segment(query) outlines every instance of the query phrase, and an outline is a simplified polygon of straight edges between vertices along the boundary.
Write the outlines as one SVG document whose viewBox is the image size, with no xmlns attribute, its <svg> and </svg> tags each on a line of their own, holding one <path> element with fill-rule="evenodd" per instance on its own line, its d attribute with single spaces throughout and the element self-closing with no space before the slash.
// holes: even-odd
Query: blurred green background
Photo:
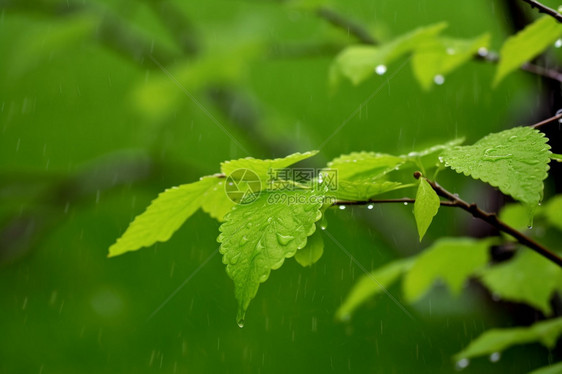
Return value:
<svg viewBox="0 0 562 374">
<path fill-rule="evenodd" d="M 0 23 L 0 373 L 158 373 L 455 372 L 452 356 L 487 328 L 529 323 L 540 316 L 529 307 L 495 302 L 484 288 L 473 282 L 458 299 L 439 287 L 417 304 L 407 307 L 415 318 L 411 319 L 385 296 L 368 303 L 347 325 L 334 321 L 334 312 L 362 271 L 329 239 L 322 260 L 306 270 L 291 260 L 270 276 L 252 303 L 243 330 L 236 325 L 233 286 L 216 251 L 218 223 L 198 211 L 169 242 L 109 260 L 106 251 L 133 218 L 164 188 L 218 172 L 220 161 L 247 156 L 270 158 L 316 148 L 322 152 L 308 163 L 318 168 L 337 155 L 359 150 L 402 153 L 464 135 L 470 143 L 490 132 L 532 122 L 556 111 L 561 95 L 541 80 L 521 72 L 512 75 L 496 89 L 491 88 L 494 66 L 473 61 L 447 77 L 445 83 L 426 93 L 415 81 L 406 58 L 388 67 L 388 72 L 355 87 L 346 82 L 334 93 L 328 87 L 328 68 L 339 49 L 358 41 L 317 14 L 320 4 L 366 27 L 377 40 L 386 40 L 422 25 L 447 21 L 446 35 L 471 38 L 490 31 L 495 51 L 506 37 L 537 15 L 524 4 L 505 0 L 416 0 L 323 2 L 243 1 L 61 1 L 1 0 Z M 486 233 L 461 212 L 442 211 L 421 245 L 418 241 L 410 206 L 378 206 L 371 210 L 359 208 L 328 212 L 329 230 L 369 271 L 395 258 L 417 253 L 438 237 Z M 508 350 L 497 363 L 476 358 L 464 372 L 523 372 L 545 365 L 558 354 L 535 344 Z M 497 207 L 497 195 L 479 183 L 443 174 L 448 188 L 491 209 Z M 400 299 L 399 286 L 389 290 Z"/>
</svg>

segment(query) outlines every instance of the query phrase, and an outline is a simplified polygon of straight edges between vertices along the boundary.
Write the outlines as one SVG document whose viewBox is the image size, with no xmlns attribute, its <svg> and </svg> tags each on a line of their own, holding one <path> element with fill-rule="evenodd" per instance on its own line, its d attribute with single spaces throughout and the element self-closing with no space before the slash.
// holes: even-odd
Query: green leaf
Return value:
<svg viewBox="0 0 562 374">
<path fill-rule="evenodd" d="M 440 200 L 438 196 L 426 179 L 422 177 L 417 191 L 413 210 L 416 222 L 420 240 L 421 241 L 431 223 L 433 218 L 438 212 L 440 205 Z"/>
<path fill-rule="evenodd" d="M 443 280 L 454 294 L 460 293 L 463 285 L 469 276 L 475 272 L 475 270 L 485 265 L 488 260 L 488 249 L 490 244 L 490 240 L 477 240 L 469 238 L 442 238 L 419 255 L 410 271 L 406 275 L 403 284 L 403 288 L 405 299 L 410 302 L 414 302 L 423 296 L 437 279 Z"/>
<path fill-rule="evenodd" d="M 267 280 L 271 271 L 280 267 L 286 258 L 294 256 L 298 250 L 304 248 L 307 242 L 307 237 L 313 234 L 316 228 L 315 224 L 321 217 L 322 197 L 313 191 L 299 190 L 280 193 L 270 192 L 262 192 L 253 203 L 236 205 L 225 217 L 225 221 L 220 227 L 220 233 L 218 240 L 221 244 L 220 251 L 223 255 L 223 261 L 226 265 L 227 274 L 233 279 L 235 286 L 235 295 L 238 301 L 238 312 L 237 317 L 238 323 L 242 324 L 247 309 L 251 300 L 255 297 L 260 284 Z"/>
<path fill-rule="evenodd" d="M 375 67 L 381 65 L 385 67 L 392 62 L 415 49 L 423 40 L 434 37 L 442 31 L 447 26 L 445 22 L 420 28 L 399 37 L 394 40 L 379 47 L 367 46 L 360 45 L 356 46 L 351 46 L 342 51 L 336 58 L 330 70 L 330 80 L 332 86 L 336 84 L 340 75 L 349 78 L 353 84 L 357 85 L 369 77 L 374 74 Z"/>
<path fill-rule="evenodd" d="M 433 85 L 436 76 L 440 75 L 445 76 L 463 64 L 472 59 L 479 49 L 483 47 L 487 48 L 489 44 L 490 35 L 486 34 L 472 40 L 468 40 L 445 38 L 438 38 L 426 39 L 423 44 L 419 45 L 416 49 L 412 59 L 412 66 L 415 76 L 422 87 L 427 90 Z"/>
<path fill-rule="evenodd" d="M 272 169 L 282 169 L 298 162 L 316 155 L 319 151 L 311 151 L 303 153 L 295 153 L 283 158 L 271 159 L 265 159 L 265 160 L 248 157 L 246 158 L 228 161 L 221 163 L 221 170 L 227 177 L 235 171 L 239 169 L 247 169 L 257 174 L 260 178 L 265 180 L 269 177 L 268 172 Z"/>
<path fill-rule="evenodd" d="M 454 356 L 456 360 L 486 355 L 496 352 L 500 352 L 514 345 L 523 344 L 534 342 L 540 342 L 549 349 L 553 348 L 560 334 L 562 334 L 562 318 L 558 318 L 550 320 L 539 322 L 529 327 L 523 327 L 499 329 L 492 329 L 485 332 L 470 343 L 468 347 Z"/>
<path fill-rule="evenodd" d="M 146 247 L 158 242 L 164 242 L 168 240 L 177 229 L 200 207 L 205 192 L 216 184 L 216 178 L 212 177 L 207 177 L 193 183 L 182 185 L 168 189 L 161 193 L 148 207 L 143 213 L 137 216 L 124 233 L 109 249 L 109 257 L 117 256 L 126 252 L 140 249 L 142 247 Z"/>
<path fill-rule="evenodd" d="M 362 277 L 353 287 L 346 299 L 336 312 L 336 319 L 343 321 L 347 321 L 359 306 L 375 295 L 383 292 L 387 288 L 397 281 L 400 276 L 410 269 L 415 259 L 413 257 L 392 262 Z"/>
<path fill-rule="evenodd" d="M 539 19 L 515 35 L 507 39 L 500 51 L 500 60 L 494 80 L 494 85 L 497 85 L 502 79 L 525 63 L 533 59 L 537 56 L 558 39 L 562 34 L 562 25 L 552 18 L 548 16 L 544 16 Z"/>
<path fill-rule="evenodd" d="M 213 178 L 216 180 L 216 184 L 212 187 L 211 187 L 204 193 L 202 201 L 202 209 L 212 217 L 222 223 L 224 215 L 227 213 L 234 207 L 235 203 L 227 196 L 225 189 L 225 178 Z"/>
<path fill-rule="evenodd" d="M 528 127 L 517 127 L 497 133 L 493 133 L 481 139 L 471 146 L 459 146 L 444 151 L 442 155 L 445 165 L 456 171 L 488 183 L 498 188 L 504 193 L 531 206 L 537 206 L 543 195 L 543 181 L 547 176 L 548 165 L 550 154 L 550 147 L 546 144 L 547 140 L 542 132 Z"/>
<path fill-rule="evenodd" d="M 300 265 L 304 267 L 311 266 L 319 260 L 323 254 L 324 248 L 324 242 L 320 230 L 317 229 L 308 239 L 307 244 L 303 249 L 298 250 L 295 255 L 295 259 Z"/>
<path fill-rule="evenodd" d="M 340 156 L 331 161 L 327 165 L 329 169 L 337 169 L 337 176 L 339 181 L 344 180 L 354 181 L 355 180 L 376 179 L 381 177 L 396 169 L 405 162 L 403 158 L 399 156 L 395 156 L 387 154 L 371 152 L 354 152 L 349 154 Z"/>
<path fill-rule="evenodd" d="M 545 207 L 545 216 L 548 222 L 553 226 L 562 231 L 562 195 L 557 195 L 549 200 Z"/>
<path fill-rule="evenodd" d="M 396 182 L 373 180 L 367 180 L 354 182 L 342 180 L 338 182 L 337 189 L 329 192 L 329 195 L 341 200 L 349 200 L 351 201 L 366 200 L 380 194 L 412 186 L 413 185 Z"/>
<path fill-rule="evenodd" d="M 457 138 L 446 143 L 437 145 L 424 149 L 421 151 L 414 151 L 400 157 L 410 161 L 418 158 L 422 158 L 427 156 L 439 154 L 443 151 L 459 145 L 465 141 L 465 138 Z M 439 160 L 435 157 L 435 163 Z"/>
<path fill-rule="evenodd" d="M 547 315 L 551 313 L 550 300 L 555 290 L 562 286 L 562 270 L 555 264 L 534 252 L 527 249 L 521 249 L 517 255 L 509 261 L 501 264 L 483 269 L 479 272 L 480 279 L 485 286 L 494 294 L 505 300 L 526 303 L 540 310 Z"/>
<path fill-rule="evenodd" d="M 562 373 L 562 362 L 558 363 L 536 369 L 529 373 L 530 374 L 558 374 Z"/>
</svg>

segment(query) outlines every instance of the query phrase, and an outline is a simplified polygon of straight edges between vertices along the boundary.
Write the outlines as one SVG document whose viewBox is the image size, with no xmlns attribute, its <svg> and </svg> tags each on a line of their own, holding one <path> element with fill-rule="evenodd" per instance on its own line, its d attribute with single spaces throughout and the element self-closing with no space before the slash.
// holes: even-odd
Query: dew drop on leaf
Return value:
<svg viewBox="0 0 562 374">
<path fill-rule="evenodd" d="M 500 352 L 494 352 L 489 356 L 489 360 L 494 363 L 499 361 L 501 359 L 501 355 Z"/>
<path fill-rule="evenodd" d="M 345 210 L 346 208 L 346 206 L 344 205 L 340 205 L 339 208 L 341 210 Z"/>
<path fill-rule="evenodd" d="M 294 241 L 294 236 L 288 235 L 283 235 L 279 233 L 277 233 L 277 240 L 279 244 L 284 246 L 291 242 L 293 239 Z"/>
<path fill-rule="evenodd" d="M 369 210 L 373 209 L 374 205 L 373 204 L 369 204 L 367 207 Z"/>
<path fill-rule="evenodd" d="M 434 83 L 438 85 L 442 85 L 445 81 L 445 79 L 443 75 L 442 75 L 439 74 L 434 77 Z"/>
<path fill-rule="evenodd" d="M 376 74 L 380 75 L 384 75 L 386 73 L 387 69 L 388 68 L 384 65 L 383 64 L 376 66 L 375 70 Z"/>
<path fill-rule="evenodd" d="M 457 370 L 462 370 L 469 366 L 470 362 L 467 358 L 464 358 L 457 361 L 455 366 Z"/>
<path fill-rule="evenodd" d="M 241 328 L 245 327 L 244 326 L 244 321 L 245 323 L 244 319 L 240 319 L 237 321 L 237 325 Z"/>
</svg>

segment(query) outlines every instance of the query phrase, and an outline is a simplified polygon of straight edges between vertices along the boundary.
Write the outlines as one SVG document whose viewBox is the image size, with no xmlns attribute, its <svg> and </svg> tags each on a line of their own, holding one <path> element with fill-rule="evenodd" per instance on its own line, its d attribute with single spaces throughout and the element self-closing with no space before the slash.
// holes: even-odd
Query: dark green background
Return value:
<svg viewBox="0 0 562 374">
<path fill-rule="evenodd" d="M 343 122 L 348 121 L 307 165 L 318 167 L 339 154 L 359 150 L 402 153 L 464 135 L 470 143 L 492 131 L 533 122 L 544 113 L 542 81 L 524 73 L 514 73 L 496 89 L 491 88 L 494 66 L 473 61 L 446 77 L 445 84 L 425 93 L 415 81 L 406 59 L 389 66 L 387 74 L 354 87 L 346 82 L 333 94 L 327 85 L 328 68 L 338 49 L 356 39 L 319 18 L 313 10 L 278 1 L 165 1 L 174 10 L 160 18 L 149 1 L 3 1 L 0 6 L 0 373 L 132 373 L 441 372 L 455 371 L 451 356 L 487 328 L 530 322 L 537 316 L 529 309 L 493 302 L 486 290 L 474 282 L 456 299 L 440 286 L 418 303 L 407 307 L 415 318 L 410 320 L 386 295 L 367 303 L 348 325 L 334 321 L 334 312 L 362 272 L 328 237 L 321 262 L 304 270 L 291 259 L 262 286 L 248 313 L 243 330 L 235 324 L 236 306 L 232 285 L 217 254 L 161 309 L 162 304 L 217 248 L 218 223 L 199 211 L 168 242 L 112 259 L 106 258 L 107 250 L 131 220 L 164 188 L 218 172 L 221 160 L 250 156 L 268 158 L 319 148 Z M 490 31 L 495 51 L 514 28 L 504 1 L 472 0 L 450 1 L 354 1 L 332 2 L 331 7 L 363 24 L 381 41 L 423 25 L 447 20 L 447 36 L 473 37 Z M 444 211 L 419 245 L 410 206 L 378 206 L 371 211 L 359 208 L 328 212 L 329 232 L 369 270 L 396 258 L 416 253 L 437 238 L 481 231 L 463 212 Z M 466 372 L 524 372 L 548 363 L 549 352 L 536 344 L 505 351 L 500 362 L 492 364 L 485 358 L 473 360 Z M 156 58 L 250 153 L 242 151 L 223 130 L 148 57 L 150 53 L 138 40 L 167 49 L 166 58 Z M 481 184 L 444 173 L 443 179 L 449 188 L 490 208 L 489 191 Z M 195 54 L 181 47 L 174 37 L 176 19 L 188 19 L 198 48 Z M 400 286 L 389 289 L 400 300 Z M 535 13 L 521 5 L 528 17 Z M 134 57 L 123 46 L 139 52 Z"/>
</svg>

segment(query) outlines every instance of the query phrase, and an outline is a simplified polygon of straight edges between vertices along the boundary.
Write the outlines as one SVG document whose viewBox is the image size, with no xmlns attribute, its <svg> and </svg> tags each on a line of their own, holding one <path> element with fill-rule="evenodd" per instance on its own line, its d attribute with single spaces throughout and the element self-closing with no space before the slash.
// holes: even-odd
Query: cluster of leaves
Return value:
<svg viewBox="0 0 562 374">
<path fill-rule="evenodd" d="M 487 182 L 531 208 L 536 207 L 540 200 L 551 154 L 544 135 L 537 130 L 526 127 L 520 127 L 487 136 L 471 146 L 460 146 L 461 139 L 421 151 L 398 156 L 371 152 L 353 153 L 336 158 L 309 184 L 287 189 L 285 183 L 267 188 L 271 170 L 283 169 L 316 154 L 316 152 L 297 153 L 280 159 L 262 160 L 247 158 L 223 162 L 220 174 L 204 177 L 199 181 L 166 190 L 155 199 L 143 214 L 139 215 L 110 249 L 110 257 L 151 245 L 158 241 L 165 241 L 200 207 L 219 221 L 223 221 L 218 239 L 228 275 L 233 279 L 238 306 L 238 323 L 242 324 L 246 311 L 260 284 L 267 280 L 271 270 L 279 268 L 286 259 L 294 256 L 304 266 L 311 265 L 319 259 L 323 250 L 322 238 L 315 230 L 326 209 L 336 202 L 349 201 L 364 201 L 382 193 L 404 188 L 417 188 L 414 213 L 421 241 L 440 205 L 440 199 L 428 181 L 423 177 L 416 183 L 411 183 L 413 171 L 419 169 L 426 173 L 446 167 Z M 459 288 L 464 279 L 488 259 L 483 253 L 488 245 L 480 244 L 482 250 L 472 250 L 473 244 L 465 242 L 466 252 L 475 257 L 472 261 L 463 261 L 466 271 L 455 270 L 454 290 Z M 232 185 L 242 190 L 257 181 L 259 185 L 258 192 L 244 195 L 235 204 L 226 193 Z M 384 276 L 391 282 L 413 263 L 406 261 L 384 269 Z M 453 261 L 455 252 L 449 253 L 447 248 L 438 250 L 437 262 L 444 265 Z M 322 179 L 329 171 L 336 169 L 338 177 L 338 188 L 332 189 Z M 431 276 L 425 283 L 415 282 L 420 291 L 411 291 L 410 299 L 415 299 L 431 282 Z M 240 170 L 250 170 L 259 180 L 251 183 Z M 417 260 L 411 273 L 415 275 Z M 432 263 L 436 260 L 430 257 L 428 261 Z"/>
<path fill-rule="evenodd" d="M 370 77 L 375 73 L 381 75 L 387 71 L 387 66 L 405 55 L 411 54 L 411 62 L 414 75 L 423 89 L 430 89 L 434 83 L 441 84 L 445 76 L 477 56 L 495 61 L 496 57 L 488 52 L 490 37 L 487 33 L 471 39 L 459 39 L 440 35 L 447 26 L 446 22 L 432 25 L 419 28 L 398 37 L 391 41 L 377 46 L 361 45 L 350 46 L 343 50 L 336 58 L 330 70 L 330 81 L 333 87 L 337 85 L 341 77 L 348 78 L 352 83 L 357 85 Z M 493 84 L 496 85 L 508 75 L 525 63 L 533 59 L 562 36 L 562 25 L 550 17 L 544 16 L 528 26 L 517 34 L 507 39 L 500 50 L 499 61 Z"/>
</svg>

